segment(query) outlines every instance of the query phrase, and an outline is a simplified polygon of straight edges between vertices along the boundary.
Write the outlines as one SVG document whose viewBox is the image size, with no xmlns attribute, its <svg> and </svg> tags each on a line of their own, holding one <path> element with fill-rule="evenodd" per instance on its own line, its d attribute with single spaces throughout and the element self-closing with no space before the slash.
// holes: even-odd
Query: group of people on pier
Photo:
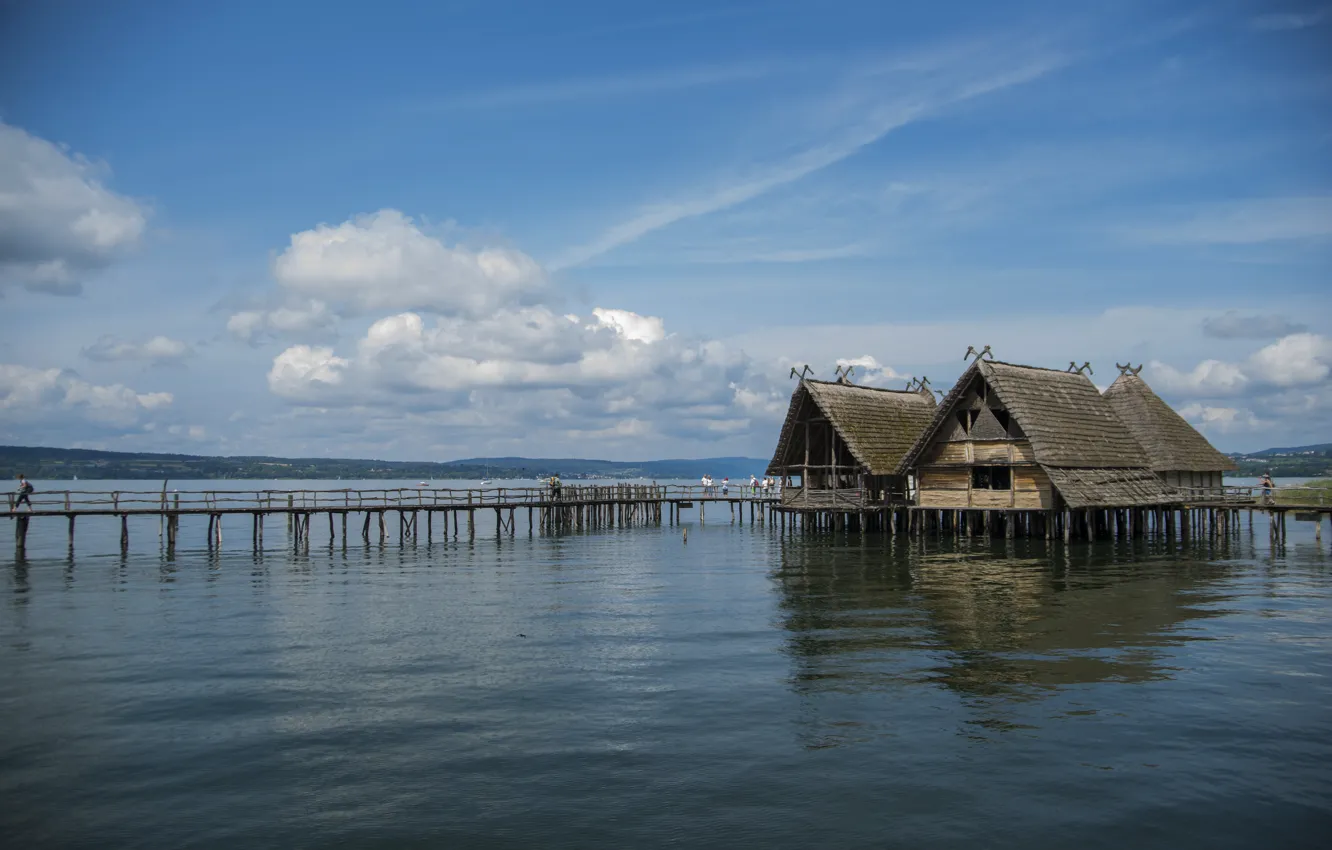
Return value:
<svg viewBox="0 0 1332 850">
<path fill-rule="evenodd" d="M 779 484 L 776 479 L 769 477 L 760 479 L 752 474 L 747 482 L 741 481 L 738 486 L 740 495 L 750 497 L 766 497 L 771 494 L 776 495 L 779 491 Z M 704 497 L 717 497 L 719 488 L 710 474 L 704 474 L 700 480 Z M 724 498 L 729 496 L 731 484 L 729 477 L 724 477 L 720 485 L 720 496 Z"/>
</svg>

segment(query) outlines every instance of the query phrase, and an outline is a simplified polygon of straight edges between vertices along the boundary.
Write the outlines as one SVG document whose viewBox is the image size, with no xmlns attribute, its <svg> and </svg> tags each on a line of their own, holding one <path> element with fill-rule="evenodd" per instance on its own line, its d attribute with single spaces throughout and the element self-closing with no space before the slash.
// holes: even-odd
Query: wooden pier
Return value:
<svg viewBox="0 0 1332 850">
<path fill-rule="evenodd" d="M 770 525 L 783 533 L 864 532 L 917 537 L 1061 539 L 1065 541 L 1111 538 L 1226 539 L 1241 532 L 1245 516 L 1252 531 L 1254 513 L 1267 513 L 1272 542 L 1285 543 L 1289 518 L 1317 521 L 1315 534 L 1321 542 L 1321 520 L 1332 515 L 1332 505 L 1313 501 L 1327 491 L 1284 488 L 1269 498 L 1252 486 L 1181 490 L 1179 503 L 1139 507 L 1044 510 L 1002 509 L 946 509 L 916 505 L 902 499 L 879 505 L 869 504 L 861 491 L 848 491 L 844 499 L 801 500 L 796 489 L 783 496 L 741 486 L 724 495 L 718 487 L 629 484 L 563 486 L 558 492 L 544 487 L 344 489 L 340 490 L 46 491 L 32 495 L 32 510 L 15 509 L 15 495 L 9 494 L 9 516 L 15 523 L 16 550 L 24 553 L 31 519 L 65 518 L 71 551 L 79 517 L 118 517 L 121 550 L 129 550 L 131 517 L 158 517 L 158 537 L 169 550 L 178 545 L 181 517 L 207 517 L 205 544 L 210 548 L 222 546 L 224 521 L 238 521 L 256 550 L 263 550 L 266 519 L 283 517 L 290 545 L 303 550 L 327 525 L 327 544 L 346 546 L 353 535 L 366 544 L 396 536 L 400 543 L 477 537 L 477 511 L 494 511 L 494 535 L 514 537 L 524 510 L 529 535 L 680 523 L 682 510 L 696 508 L 703 523 L 710 505 L 723 521 Z"/>
<path fill-rule="evenodd" d="M 1269 534 L 1275 542 L 1285 542 L 1289 517 L 1316 522 L 1315 535 L 1320 542 L 1322 518 L 1332 516 L 1332 505 L 1322 501 L 1327 491 L 1316 488 L 1280 488 L 1273 496 L 1264 496 L 1257 486 L 1231 486 L 1211 488 L 1179 488 L 1177 502 L 1135 507 L 1073 508 L 1032 510 L 1017 508 L 954 509 L 922 506 L 903 499 L 877 506 L 865 504 L 862 491 L 848 491 L 840 497 L 831 491 L 821 491 L 819 501 L 802 501 L 796 489 L 775 509 L 780 527 L 813 531 L 848 531 L 958 538 L 1028 538 L 1092 540 L 1121 537 L 1162 537 L 1167 539 L 1226 538 L 1240 532 L 1245 514 L 1251 530 L 1255 511 L 1269 516 Z"/>
<path fill-rule="evenodd" d="M 380 489 L 304 490 L 113 491 L 44 491 L 33 494 L 31 510 L 15 509 L 16 496 L 9 494 L 9 517 L 15 521 L 16 548 L 24 552 L 32 518 L 66 518 L 71 550 L 79 517 L 119 517 L 121 550 L 129 550 L 131 517 L 159 517 L 158 535 L 169 549 L 177 546 L 182 516 L 207 517 L 206 543 L 210 548 L 222 544 L 224 518 L 246 522 L 254 549 L 263 549 L 266 519 L 283 516 L 293 546 L 305 549 L 327 521 L 328 543 L 346 545 L 351 533 L 366 543 L 387 541 L 394 526 L 400 542 L 434 539 L 437 533 L 444 539 L 476 539 L 478 511 L 494 511 L 496 537 L 515 536 L 521 511 L 526 511 L 529 534 L 679 523 L 682 509 L 698 507 L 700 521 L 705 521 L 708 505 L 727 510 L 731 522 L 748 520 L 760 524 L 770 521 L 777 499 L 763 491 L 738 486 L 724 494 L 720 487 L 628 484 L 566 485 L 557 490 L 547 487 L 452 488 L 432 487 Z"/>
</svg>

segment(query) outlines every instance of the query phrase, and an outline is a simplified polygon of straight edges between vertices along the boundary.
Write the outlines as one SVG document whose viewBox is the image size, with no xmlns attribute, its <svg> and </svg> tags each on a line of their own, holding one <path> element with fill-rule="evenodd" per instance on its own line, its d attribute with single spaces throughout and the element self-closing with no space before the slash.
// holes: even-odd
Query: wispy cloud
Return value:
<svg viewBox="0 0 1332 850">
<path fill-rule="evenodd" d="M 777 73 L 783 66 L 776 61 L 752 61 L 603 75 L 489 89 L 470 93 L 463 93 L 415 103 L 412 108 L 418 111 L 481 110 L 550 105 L 664 93 L 718 85 L 755 81 Z"/>
<path fill-rule="evenodd" d="M 1332 19 L 1332 7 L 1325 6 L 1320 8 L 1304 12 L 1273 13 L 1256 16 L 1249 22 L 1254 29 L 1265 31 L 1282 31 L 1302 29 L 1319 25 Z"/>
<path fill-rule="evenodd" d="M 1163 244 L 1218 244 L 1249 245 L 1279 241 L 1332 239 L 1332 196 L 1263 198 L 1203 205 L 1176 214 L 1156 224 L 1126 228 L 1121 232 L 1133 241 Z"/>
<path fill-rule="evenodd" d="M 860 73 L 852 74 L 856 87 L 832 92 L 820 107 L 831 127 L 823 139 L 780 161 L 757 167 L 746 177 L 701 190 L 691 196 L 642 207 L 635 215 L 611 227 L 586 244 L 569 249 L 549 263 L 554 270 L 576 266 L 682 220 L 706 215 L 744 203 L 844 160 L 899 129 L 941 112 L 948 107 L 1040 78 L 1064 64 L 1061 59 L 1050 57 L 1018 64 L 1002 70 L 964 76 L 960 81 L 942 81 L 933 77 L 920 82 L 914 90 L 883 97 L 884 80 Z"/>
</svg>

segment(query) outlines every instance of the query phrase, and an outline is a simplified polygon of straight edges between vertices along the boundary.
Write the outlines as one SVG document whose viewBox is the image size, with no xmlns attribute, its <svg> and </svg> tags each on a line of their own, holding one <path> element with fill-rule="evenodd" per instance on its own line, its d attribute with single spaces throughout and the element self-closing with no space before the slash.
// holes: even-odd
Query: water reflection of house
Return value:
<svg viewBox="0 0 1332 850">
<path fill-rule="evenodd" d="M 767 473 L 784 479 L 783 505 L 795 509 L 854 511 L 879 505 L 906 503 L 907 482 L 900 465 L 905 454 L 935 414 L 936 402 L 929 390 L 891 390 L 854 385 L 844 380 L 830 382 L 802 379 L 792 396 L 789 410 Z M 791 486 L 797 476 L 801 485 Z"/>
<path fill-rule="evenodd" d="M 1223 484 L 1223 474 L 1237 467 L 1230 458 L 1216 450 L 1204 437 L 1165 402 L 1133 370 L 1122 367 L 1121 376 L 1104 392 L 1104 398 L 1144 451 L 1151 468 L 1166 484 L 1187 490 L 1191 488 L 1220 488 Z"/>
<path fill-rule="evenodd" d="M 1224 575 L 1225 567 L 1195 563 L 1186 570 L 1170 560 L 1133 561 L 1109 545 L 1091 555 L 1092 562 L 1065 566 L 1050 563 L 1051 550 L 1034 542 L 1008 543 L 1008 550 L 954 548 L 949 542 L 928 555 L 911 545 L 836 550 L 794 543 L 786 548 L 778 578 L 788 648 L 795 665 L 794 686 L 801 691 L 912 688 L 940 684 L 965 696 L 1029 700 L 1061 687 L 1102 682 L 1136 683 L 1169 677 L 1168 648 L 1189 639 L 1188 622 L 1220 615 L 1206 607 L 1205 589 Z"/>
</svg>

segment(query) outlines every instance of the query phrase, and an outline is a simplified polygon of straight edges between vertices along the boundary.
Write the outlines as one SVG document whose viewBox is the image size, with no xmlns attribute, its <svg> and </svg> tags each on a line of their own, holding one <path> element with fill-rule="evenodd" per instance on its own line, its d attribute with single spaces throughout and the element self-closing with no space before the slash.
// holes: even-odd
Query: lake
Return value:
<svg viewBox="0 0 1332 850">
<path fill-rule="evenodd" d="M 783 536 L 773 528 L 699 519 L 691 510 L 681 527 L 645 527 L 529 537 L 522 522 L 515 537 L 409 544 L 329 546 L 317 531 L 308 552 L 292 553 L 281 520 L 270 519 L 265 552 L 251 552 L 247 522 L 209 552 L 202 519 L 185 519 L 174 558 L 160 550 L 156 520 L 131 520 L 131 551 L 120 554 L 118 520 L 80 519 L 74 554 L 66 552 L 64 520 L 33 519 L 26 559 L 17 563 L 7 540 L 0 594 L 0 833 L 12 847 L 880 848 L 885 847 L 1322 847 L 1332 827 L 1332 537 L 1316 543 L 1312 524 L 1290 521 L 1288 545 L 1273 550 L 1261 514 L 1229 543 L 924 540 L 840 534 Z M 182 482 L 171 487 L 356 486 L 347 482 Z M 153 489 L 150 482 L 119 482 L 121 489 Z M 110 490 L 107 481 L 60 485 Z"/>
</svg>

